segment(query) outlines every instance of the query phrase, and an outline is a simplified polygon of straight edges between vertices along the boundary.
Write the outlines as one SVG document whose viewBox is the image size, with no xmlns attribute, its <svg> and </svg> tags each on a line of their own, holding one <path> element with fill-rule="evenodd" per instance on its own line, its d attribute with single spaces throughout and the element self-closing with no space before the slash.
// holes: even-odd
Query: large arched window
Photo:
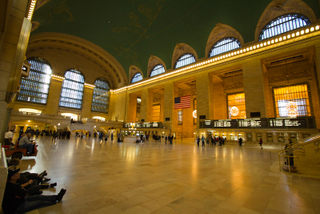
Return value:
<svg viewBox="0 0 320 214">
<path fill-rule="evenodd" d="M 95 87 L 93 93 L 92 107 L 91 109 L 92 111 L 108 113 L 109 101 L 109 85 L 107 81 L 101 78 L 98 78 L 94 83 Z"/>
<path fill-rule="evenodd" d="M 261 32 L 259 37 L 259 41 L 270 38 L 277 35 L 299 28 L 306 26 L 311 24 L 310 20 L 306 17 L 302 15 L 298 14 L 287 14 L 278 17 L 270 22 L 265 26 Z"/>
<path fill-rule="evenodd" d="M 217 42 L 213 45 L 211 50 L 209 54 L 209 57 L 212 57 L 220 54 L 226 52 L 236 49 L 241 47 L 241 45 L 238 39 L 231 37 L 227 37 L 229 38 L 223 38 Z"/>
<path fill-rule="evenodd" d="M 63 82 L 60 98 L 60 101 L 59 106 L 64 107 L 72 108 L 81 109 L 83 95 L 84 85 L 84 77 L 81 72 L 74 69 L 69 69 L 65 74 L 65 78 Z"/>
<path fill-rule="evenodd" d="M 152 77 L 160 74 L 165 73 L 165 69 L 163 65 L 159 64 L 160 65 L 156 65 L 152 70 L 150 73 L 150 77 Z"/>
<path fill-rule="evenodd" d="M 49 63 L 42 59 L 38 58 L 31 58 L 27 60 L 31 64 L 29 76 L 26 78 L 22 78 L 21 83 L 21 87 L 20 92 L 17 97 L 17 100 L 20 101 L 32 102 L 37 103 L 46 104 L 49 90 L 49 88 L 51 77 L 52 70 L 49 64 Z"/>
<path fill-rule="evenodd" d="M 141 73 L 136 73 L 133 77 L 131 81 L 131 83 L 134 83 L 142 80 L 143 78 Z"/>
<path fill-rule="evenodd" d="M 183 55 L 176 61 L 175 68 L 175 69 L 178 68 L 191 64 L 197 61 L 196 60 L 196 59 L 194 55 L 189 53 Z"/>
</svg>

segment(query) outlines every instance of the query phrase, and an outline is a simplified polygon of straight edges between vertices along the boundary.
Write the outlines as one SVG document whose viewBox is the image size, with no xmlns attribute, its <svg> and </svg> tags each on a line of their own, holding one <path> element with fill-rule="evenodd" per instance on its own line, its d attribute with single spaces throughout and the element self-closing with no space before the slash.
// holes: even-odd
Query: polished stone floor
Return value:
<svg viewBox="0 0 320 214">
<path fill-rule="evenodd" d="M 61 140 L 52 143 L 49 137 L 41 137 L 35 140 L 39 143 L 39 155 L 35 158 L 23 158 L 20 167 L 24 170 L 35 172 L 48 171 L 48 175 L 53 181 L 58 183 L 56 190 L 45 190 L 43 194 L 55 194 L 62 188 L 66 188 L 67 192 L 62 202 L 55 205 L 30 212 L 29 214 L 44 213 L 64 213 L 68 214 L 77 213 L 139 213 L 246 213 L 320 213 L 320 179 L 270 171 L 269 158 L 269 151 L 281 149 L 279 146 L 265 145 L 262 151 L 258 145 L 248 144 L 241 147 L 235 144 L 227 142 L 225 146 L 215 146 L 197 147 L 191 140 L 179 140 L 172 145 L 152 141 L 144 144 L 107 142 L 100 142 L 96 139 L 81 139 L 73 137 L 69 140 Z"/>
</svg>

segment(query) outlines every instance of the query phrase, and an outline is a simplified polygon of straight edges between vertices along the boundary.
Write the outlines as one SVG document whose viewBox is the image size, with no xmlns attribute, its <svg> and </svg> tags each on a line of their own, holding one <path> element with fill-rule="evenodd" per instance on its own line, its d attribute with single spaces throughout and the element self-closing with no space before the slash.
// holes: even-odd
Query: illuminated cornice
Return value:
<svg viewBox="0 0 320 214">
<path fill-rule="evenodd" d="M 84 82 L 85 87 L 87 87 L 91 89 L 94 89 L 95 87 L 96 86 L 91 84 L 85 83 Z"/>
<path fill-rule="evenodd" d="M 225 53 L 219 55 L 185 67 L 178 69 L 174 70 L 171 72 L 162 74 L 153 78 L 141 81 L 135 83 L 112 91 L 114 94 L 120 93 L 126 90 L 132 89 L 159 81 L 168 79 L 178 75 L 190 73 L 195 70 L 205 68 L 238 58 L 250 55 L 264 51 L 269 50 L 273 48 L 288 44 L 305 39 L 320 35 L 320 25 L 312 25 L 307 27 L 298 29 L 297 31 L 290 32 L 261 41 L 257 42 L 254 44 L 250 45 Z"/>
<path fill-rule="evenodd" d="M 101 121 L 105 121 L 105 118 L 100 116 L 93 116 L 92 119 L 100 120 Z"/>
<path fill-rule="evenodd" d="M 56 75 L 51 74 L 51 78 L 55 80 L 62 81 L 65 79 L 64 77 Z"/>
<path fill-rule="evenodd" d="M 42 111 L 35 109 L 25 108 L 22 108 L 18 109 L 18 111 L 24 113 L 22 114 L 27 114 L 31 113 L 32 114 L 41 115 Z"/>
<path fill-rule="evenodd" d="M 31 0 L 31 3 L 30 3 L 28 12 L 27 19 L 31 21 L 33 15 L 37 0 Z"/>
</svg>

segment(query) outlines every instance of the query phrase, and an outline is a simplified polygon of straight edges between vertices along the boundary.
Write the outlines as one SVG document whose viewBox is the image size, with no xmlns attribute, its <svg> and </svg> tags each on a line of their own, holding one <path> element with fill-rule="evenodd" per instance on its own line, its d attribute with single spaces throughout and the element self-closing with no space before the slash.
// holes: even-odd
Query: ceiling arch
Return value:
<svg viewBox="0 0 320 214">
<path fill-rule="evenodd" d="M 50 62 L 54 74 L 63 76 L 64 72 L 70 67 L 74 67 L 81 71 L 85 76 L 87 83 L 93 84 L 95 80 L 99 77 L 105 78 L 109 81 L 112 88 L 118 88 L 127 85 L 128 79 L 125 71 L 118 61 L 114 57 L 98 46 L 90 42 L 78 37 L 66 34 L 56 33 L 41 33 L 31 36 L 30 38 L 27 51 L 27 57 L 41 57 Z"/>
</svg>

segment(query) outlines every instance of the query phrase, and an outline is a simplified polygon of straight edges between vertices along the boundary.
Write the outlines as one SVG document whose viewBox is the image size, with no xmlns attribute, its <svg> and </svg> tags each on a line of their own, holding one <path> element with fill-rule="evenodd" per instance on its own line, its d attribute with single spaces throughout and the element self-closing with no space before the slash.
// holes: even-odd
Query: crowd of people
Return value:
<svg viewBox="0 0 320 214">
<path fill-rule="evenodd" d="M 203 146 L 203 148 L 206 144 L 209 145 L 216 145 L 221 146 L 225 144 L 225 138 L 220 136 L 207 136 L 207 138 L 203 137 L 205 136 L 203 134 L 200 139 L 200 136 L 197 136 L 196 140 L 197 144 L 197 146 L 200 146 L 200 142 L 201 142 L 201 146 Z"/>
</svg>

